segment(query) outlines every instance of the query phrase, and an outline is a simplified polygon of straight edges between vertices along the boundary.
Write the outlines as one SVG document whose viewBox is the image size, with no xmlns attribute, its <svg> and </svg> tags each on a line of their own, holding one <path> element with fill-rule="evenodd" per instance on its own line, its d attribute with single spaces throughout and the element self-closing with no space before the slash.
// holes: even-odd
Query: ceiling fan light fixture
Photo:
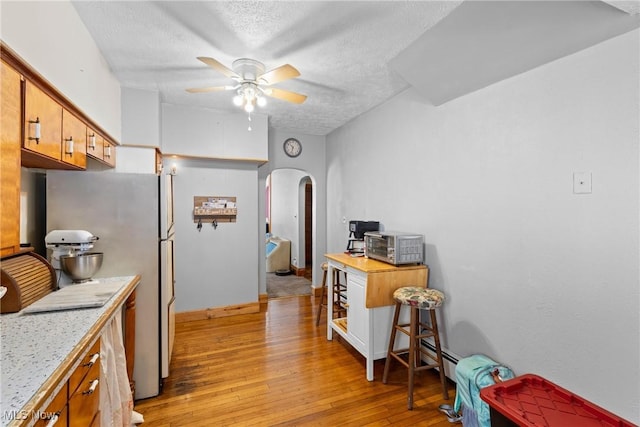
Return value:
<svg viewBox="0 0 640 427">
<path fill-rule="evenodd" d="M 249 82 L 244 82 L 238 90 L 236 96 L 234 96 L 233 101 L 234 105 L 241 107 L 248 113 L 254 112 L 256 105 L 263 108 L 266 104 L 266 99 L 262 95 L 261 89 L 255 83 Z"/>
<path fill-rule="evenodd" d="M 301 94 L 278 88 L 265 87 L 300 76 L 300 72 L 288 63 L 265 72 L 265 67 L 263 63 L 249 58 L 241 58 L 234 61 L 231 69 L 211 57 L 196 57 L 206 65 L 236 82 L 235 86 L 229 85 L 186 89 L 191 93 L 201 93 L 234 90 L 235 94 L 232 100 L 234 105 L 241 108 L 250 115 L 257 106 L 261 108 L 267 105 L 267 96 L 297 104 L 303 103 L 307 97 Z"/>
</svg>

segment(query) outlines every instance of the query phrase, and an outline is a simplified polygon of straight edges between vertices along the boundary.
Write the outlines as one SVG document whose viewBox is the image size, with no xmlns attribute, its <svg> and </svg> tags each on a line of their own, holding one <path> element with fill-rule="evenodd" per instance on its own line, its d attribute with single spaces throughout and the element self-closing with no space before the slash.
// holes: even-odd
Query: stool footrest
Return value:
<svg viewBox="0 0 640 427">
<path fill-rule="evenodd" d="M 416 339 L 430 338 L 435 337 L 436 333 L 429 327 L 421 323 L 420 326 L 424 332 L 415 336 Z M 400 324 L 398 325 L 394 325 L 394 328 L 400 332 L 401 332 L 408 336 L 411 336 L 409 326 L 409 324 Z"/>
<path fill-rule="evenodd" d="M 440 367 L 436 359 L 432 359 L 437 362 L 434 364 L 422 364 L 414 366 L 413 371 L 416 372 L 424 370 L 427 370 Z M 398 361 L 404 366 L 408 368 L 410 363 L 404 358 L 400 356 L 408 354 L 408 350 L 403 353 L 397 353 L 395 352 L 389 355 Z"/>
</svg>

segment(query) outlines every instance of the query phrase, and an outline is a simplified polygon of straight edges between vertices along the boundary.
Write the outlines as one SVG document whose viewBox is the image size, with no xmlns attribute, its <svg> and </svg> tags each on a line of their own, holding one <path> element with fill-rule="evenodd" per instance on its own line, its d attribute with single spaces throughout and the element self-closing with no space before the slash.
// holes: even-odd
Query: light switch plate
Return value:
<svg viewBox="0 0 640 427">
<path fill-rule="evenodd" d="M 574 172 L 573 177 L 573 194 L 588 194 L 592 193 L 592 177 L 591 172 Z"/>
</svg>

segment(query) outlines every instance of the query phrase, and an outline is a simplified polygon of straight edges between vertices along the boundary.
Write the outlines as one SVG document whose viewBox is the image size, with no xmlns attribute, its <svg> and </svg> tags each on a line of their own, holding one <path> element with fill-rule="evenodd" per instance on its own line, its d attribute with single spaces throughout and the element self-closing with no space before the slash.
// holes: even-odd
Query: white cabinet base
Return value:
<svg viewBox="0 0 640 427">
<path fill-rule="evenodd" d="M 327 339 L 332 341 L 334 331 L 342 337 L 360 353 L 366 358 L 366 378 L 370 381 L 374 381 L 374 360 L 385 358 L 387 354 L 389 339 L 395 306 L 386 306 L 371 308 L 366 308 L 365 303 L 367 280 L 367 273 L 330 261 L 329 259 L 327 277 L 333 277 L 334 269 L 346 271 L 347 277 L 347 318 L 333 319 L 332 304 L 328 304 L 327 311 Z M 329 285 L 328 301 L 333 301 L 333 287 Z M 408 321 L 408 310 L 402 313 L 401 321 Z M 398 337 L 397 346 L 405 344 L 400 340 L 407 337 Z"/>
</svg>

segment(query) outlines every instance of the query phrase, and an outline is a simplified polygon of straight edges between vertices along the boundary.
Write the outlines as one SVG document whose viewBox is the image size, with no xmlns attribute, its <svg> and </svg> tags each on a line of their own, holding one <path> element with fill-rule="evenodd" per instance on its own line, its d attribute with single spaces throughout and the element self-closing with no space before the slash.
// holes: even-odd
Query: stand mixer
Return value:
<svg viewBox="0 0 640 427">
<path fill-rule="evenodd" d="M 45 235 L 45 246 L 52 251 L 50 261 L 54 269 L 59 271 L 59 286 L 62 286 L 74 283 L 98 283 L 92 277 L 99 269 L 102 263 L 103 253 L 87 252 L 93 248 L 93 243 L 100 238 L 84 230 L 54 230 Z"/>
</svg>

